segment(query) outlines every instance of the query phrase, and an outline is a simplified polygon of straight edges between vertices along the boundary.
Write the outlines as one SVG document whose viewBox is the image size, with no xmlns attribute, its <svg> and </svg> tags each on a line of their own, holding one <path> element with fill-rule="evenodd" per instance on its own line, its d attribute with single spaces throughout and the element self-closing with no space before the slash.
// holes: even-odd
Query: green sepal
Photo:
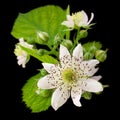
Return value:
<svg viewBox="0 0 120 120">
<path fill-rule="evenodd" d="M 82 98 L 83 97 L 88 100 L 90 100 L 92 97 L 92 93 L 86 91 L 82 94 Z"/>
</svg>

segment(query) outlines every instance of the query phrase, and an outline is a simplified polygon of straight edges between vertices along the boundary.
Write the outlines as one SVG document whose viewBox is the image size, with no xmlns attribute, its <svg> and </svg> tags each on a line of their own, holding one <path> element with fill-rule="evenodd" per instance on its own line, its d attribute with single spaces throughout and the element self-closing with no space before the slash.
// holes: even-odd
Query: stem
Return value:
<svg viewBox="0 0 120 120">
<path fill-rule="evenodd" d="M 75 39 L 75 44 L 78 44 L 78 41 L 81 39 L 80 34 L 80 28 L 78 28 L 77 30 L 76 41 Z"/>
<path fill-rule="evenodd" d="M 58 59 L 58 53 L 59 55 L 58 51 L 55 50 L 58 48 L 58 44 L 53 47 L 52 48 L 50 52 L 47 54 L 50 54 L 55 55 Z"/>
<path fill-rule="evenodd" d="M 70 52 L 72 52 L 75 47 L 78 43 L 79 39 L 80 41 L 79 31 L 80 33 L 80 28 L 78 28 L 77 31 L 76 36 L 73 40 L 73 46 Z"/>
<path fill-rule="evenodd" d="M 51 52 L 50 50 L 50 54 L 55 55 L 58 59 L 58 54 L 59 54 L 56 50 L 52 50 Z"/>
</svg>

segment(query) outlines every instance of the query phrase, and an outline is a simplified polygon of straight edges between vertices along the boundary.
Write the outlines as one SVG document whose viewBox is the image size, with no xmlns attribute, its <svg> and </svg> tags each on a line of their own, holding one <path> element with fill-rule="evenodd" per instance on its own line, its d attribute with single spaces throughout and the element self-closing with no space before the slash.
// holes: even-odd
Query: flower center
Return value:
<svg viewBox="0 0 120 120">
<path fill-rule="evenodd" d="M 73 13 L 72 18 L 73 20 L 76 25 L 80 24 L 78 23 L 81 22 L 83 18 L 83 14 L 80 12 L 78 12 L 74 14 Z"/>
<path fill-rule="evenodd" d="M 70 68 L 66 68 L 68 69 L 63 70 L 62 75 L 62 77 L 64 81 L 65 82 L 69 83 L 77 81 L 76 80 L 76 74 L 74 70 Z"/>
</svg>

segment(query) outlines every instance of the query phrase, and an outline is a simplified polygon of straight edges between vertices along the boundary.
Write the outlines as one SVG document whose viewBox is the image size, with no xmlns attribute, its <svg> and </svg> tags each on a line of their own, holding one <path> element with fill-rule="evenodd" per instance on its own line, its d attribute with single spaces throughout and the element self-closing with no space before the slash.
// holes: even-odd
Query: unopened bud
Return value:
<svg viewBox="0 0 120 120">
<path fill-rule="evenodd" d="M 107 56 L 107 50 L 103 51 L 105 50 L 97 50 L 95 54 L 96 60 L 97 58 L 100 62 L 104 62 L 106 60 Z"/>
<path fill-rule="evenodd" d="M 37 33 L 37 41 L 35 42 L 42 44 L 40 43 L 44 43 L 48 41 L 49 37 L 48 33 L 40 31 L 38 32 Z"/>
<path fill-rule="evenodd" d="M 54 38 L 54 45 L 62 43 L 61 42 L 61 38 L 58 33 Z"/>
<path fill-rule="evenodd" d="M 71 49 L 73 45 L 72 41 L 70 40 L 65 40 L 62 42 L 62 46 L 63 45 L 69 49 Z"/>
<path fill-rule="evenodd" d="M 87 30 L 82 30 L 79 32 L 80 38 L 85 38 L 89 35 L 88 34 Z"/>
</svg>

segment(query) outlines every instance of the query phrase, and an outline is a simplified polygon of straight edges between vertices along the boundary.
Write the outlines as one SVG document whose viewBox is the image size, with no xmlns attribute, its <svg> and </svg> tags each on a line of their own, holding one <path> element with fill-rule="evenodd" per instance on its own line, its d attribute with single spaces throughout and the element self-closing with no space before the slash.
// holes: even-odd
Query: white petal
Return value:
<svg viewBox="0 0 120 120">
<path fill-rule="evenodd" d="M 62 67 L 63 68 L 67 67 L 71 67 L 71 56 L 68 50 L 65 46 L 61 45 L 60 46 L 60 60 Z"/>
<path fill-rule="evenodd" d="M 74 104 L 79 107 L 81 106 L 80 100 L 82 93 L 82 88 L 81 90 L 80 86 L 74 86 L 76 87 L 72 87 L 71 92 L 71 96 Z"/>
<path fill-rule="evenodd" d="M 33 47 L 33 45 L 29 44 L 26 42 L 25 42 L 23 38 L 20 38 L 19 41 L 20 45 L 21 45 L 25 47 L 30 48 L 32 49 Z"/>
<path fill-rule="evenodd" d="M 89 79 L 89 77 L 87 80 L 83 81 L 81 86 L 83 90 L 90 92 L 98 92 L 103 91 L 103 87 L 101 83 L 93 79 Z"/>
<path fill-rule="evenodd" d="M 80 67 L 83 72 L 83 74 L 87 76 L 91 76 L 95 74 L 98 70 L 99 69 L 94 67 L 100 62 L 97 60 L 92 60 L 94 59 L 87 61 L 83 61 L 80 65 Z"/>
<path fill-rule="evenodd" d="M 80 21 L 78 25 L 79 27 L 84 26 L 86 26 L 88 21 L 88 17 L 86 13 L 82 10 L 81 12 L 82 14 L 82 20 Z"/>
<path fill-rule="evenodd" d="M 52 97 L 51 103 L 52 107 L 56 110 L 60 107 L 67 101 L 70 96 L 70 92 L 64 84 L 63 85 L 56 89 L 53 94 Z"/>
<path fill-rule="evenodd" d="M 51 78 L 51 75 L 47 75 L 42 78 L 40 79 L 39 80 L 37 84 L 38 88 L 45 89 L 49 89 L 57 87 L 55 86 L 53 78 Z"/>
<path fill-rule="evenodd" d="M 89 76 L 89 77 L 94 75 L 99 69 L 100 68 L 93 68 L 91 69 L 85 69 L 83 72 L 85 76 Z"/>
<path fill-rule="evenodd" d="M 67 15 L 67 19 L 68 21 L 72 21 L 72 17 L 69 15 Z"/>
<path fill-rule="evenodd" d="M 73 57 L 79 60 L 80 61 L 84 60 L 83 59 L 83 52 L 81 44 L 78 44 L 73 51 Z"/>
<path fill-rule="evenodd" d="M 68 27 L 73 28 L 74 27 L 74 23 L 71 16 L 69 15 L 67 15 L 67 21 L 63 21 L 62 24 L 63 25 L 67 26 Z"/>
<path fill-rule="evenodd" d="M 20 43 L 24 43 L 24 39 L 22 38 L 20 38 L 19 41 Z"/>
<path fill-rule="evenodd" d="M 100 69 L 98 68 L 92 68 L 91 72 L 90 70 L 89 73 L 87 73 L 88 76 L 92 76 Z"/>
<path fill-rule="evenodd" d="M 69 27 L 74 27 L 74 23 L 71 16 L 69 15 L 67 15 L 67 19 L 69 23 Z"/>
<path fill-rule="evenodd" d="M 85 22 L 85 25 L 88 21 L 88 17 L 86 13 L 82 10 L 81 12 L 83 16 L 82 20 L 84 24 Z"/>
<path fill-rule="evenodd" d="M 89 25 L 92 20 L 93 20 L 94 16 L 93 12 L 92 14 L 91 12 L 91 17 L 89 21 L 88 20 L 87 25 Z"/>
<path fill-rule="evenodd" d="M 24 59 L 19 59 L 18 61 L 18 65 L 25 64 L 26 64 L 26 59 L 22 58 Z"/>
<path fill-rule="evenodd" d="M 70 23 L 67 21 L 63 21 L 61 24 L 66 26 L 69 27 L 70 27 Z"/>
<path fill-rule="evenodd" d="M 53 71 L 56 72 L 56 66 L 54 64 L 46 63 L 42 63 L 43 66 L 48 73 L 53 73 Z"/>
<path fill-rule="evenodd" d="M 17 58 L 18 62 L 17 60 L 18 65 L 22 65 L 23 68 L 25 68 L 25 65 L 27 61 L 26 62 L 26 57 L 22 56 L 17 56 Z"/>
<path fill-rule="evenodd" d="M 95 65 L 99 64 L 99 61 L 95 59 L 91 59 L 93 60 L 83 61 L 84 66 L 85 65 L 91 67 L 91 68 L 97 66 Z"/>
<path fill-rule="evenodd" d="M 91 77 L 91 79 L 94 79 L 98 81 L 103 77 L 100 75 L 96 76 Z"/>
</svg>

